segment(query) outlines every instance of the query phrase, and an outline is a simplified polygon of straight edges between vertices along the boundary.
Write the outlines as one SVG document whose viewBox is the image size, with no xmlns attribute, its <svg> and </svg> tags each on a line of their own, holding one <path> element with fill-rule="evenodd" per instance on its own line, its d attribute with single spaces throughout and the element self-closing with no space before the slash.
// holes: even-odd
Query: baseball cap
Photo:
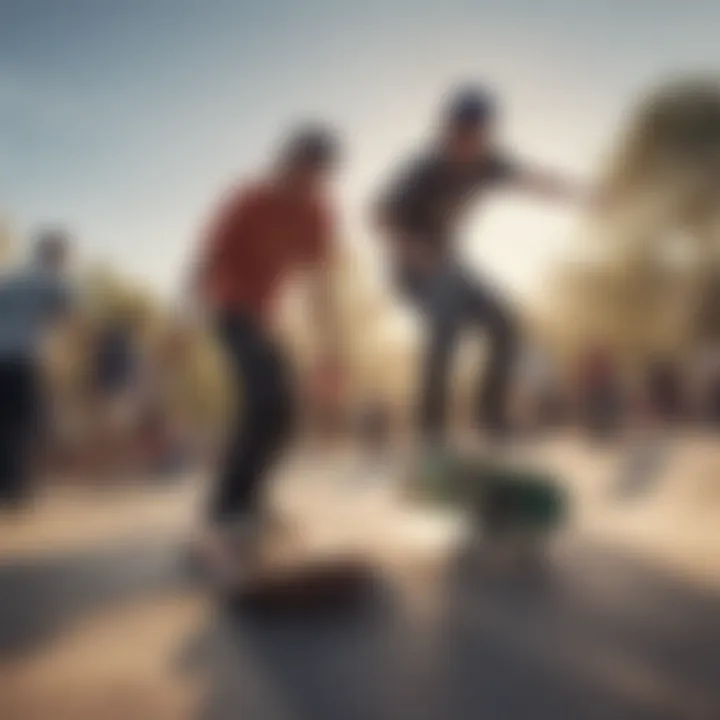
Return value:
<svg viewBox="0 0 720 720">
<path fill-rule="evenodd" d="M 445 120 L 454 125 L 472 125 L 483 124 L 493 120 L 497 110 L 495 100 L 491 92 L 485 88 L 465 86 L 455 91 L 450 98 L 445 109 Z"/>
</svg>

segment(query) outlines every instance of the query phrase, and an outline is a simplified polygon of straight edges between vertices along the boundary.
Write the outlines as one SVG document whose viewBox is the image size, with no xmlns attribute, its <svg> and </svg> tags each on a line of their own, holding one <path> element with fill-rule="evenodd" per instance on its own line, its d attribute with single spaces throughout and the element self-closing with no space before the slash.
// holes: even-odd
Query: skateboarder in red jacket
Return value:
<svg viewBox="0 0 720 720">
<path fill-rule="evenodd" d="M 238 411 L 229 435 L 226 451 L 218 472 L 211 507 L 211 529 L 205 549 L 210 549 L 212 559 L 225 558 L 224 568 L 240 568 L 237 551 L 252 553 L 261 521 L 264 484 L 275 460 L 285 447 L 292 427 L 294 394 L 287 361 L 271 330 L 275 301 L 289 275 L 303 270 L 310 280 L 313 312 L 320 346 L 316 350 L 323 363 L 337 363 L 336 322 L 328 284 L 334 244 L 334 223 L 327 185 L 335 165 L 337 149 L 333 134 L 320 126 L 297 130 L 282 148 L 275 166 L 263 179 L 240 186 L 230 193 L 222 204 L 205 239 L 198 278 L 198 291 L 212 318 L 216 335 L 227 357 L 238 399 Z"/>
</svg>

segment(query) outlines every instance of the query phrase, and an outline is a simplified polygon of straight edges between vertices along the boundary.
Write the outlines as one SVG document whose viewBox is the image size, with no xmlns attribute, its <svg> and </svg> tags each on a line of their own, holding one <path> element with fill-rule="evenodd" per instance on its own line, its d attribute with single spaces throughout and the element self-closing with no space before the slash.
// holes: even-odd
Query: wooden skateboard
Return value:
<svg viewBox="0 0 720 720">
<path fill-rule="evenodd" d="M 338 554 L 333 556 L 309 556 L 299 557 L 289 562 L 260 564 L 243 583 L 226 590 L 226 597 L 235 607 L 255 613 L 271 614 L 318 613 L 323 614 L 343 609 L 352 609 L 366 599 L 377 586 L 378 576 L 371 563 L 359 556 Z"/>
</svg>

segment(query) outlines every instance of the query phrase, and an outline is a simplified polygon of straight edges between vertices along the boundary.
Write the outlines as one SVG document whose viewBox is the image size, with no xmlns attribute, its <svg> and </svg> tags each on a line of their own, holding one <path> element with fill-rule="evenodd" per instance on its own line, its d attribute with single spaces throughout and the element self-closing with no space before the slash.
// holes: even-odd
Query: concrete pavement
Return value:
<svg viewBox="0 0 720 720">
<path fill-rule="evenodd" d="M 71 500 L 45 506 L 0 540 L 0 716 L 5 720 L 80 720 L 101 717 L 124 719 L 203 717 L 209 720 L 297 718 L 328 719 L 560 718 L 710 720 L 720 716 L 720 596 L 713 561 L 669 560 L 648 539 L 648 503 L 620 513 L 614 542 L 609 542 L 613 521 L 594 512 L 607 462 L 585 450 L 554 448 L 546 454 L 585 464 L 582 522 L 560 545 L 552 567 L 543 579 L 498 577 L 474 562 L 461 562 L 442 549 L 426 526 L 407 520 L 389 505 L 382 484 L 363 486 L 362 475 L 335 467 L 336 499 L 329 501 L 328 483 L 316 473 L 312 487 L 290 486 L 283 495 L 307 522 L 337 529 L 321 542 L 332 542 L 332 535 L 351 545 L 372 535 L 368 548 L 385 568 L 386 583 L 355 612 L 267 620 L 219 608 L 189 583 L 178 558 L 195 492 L 191 489 L 91 503 L 86 500 L 74 518 Z M 656 531 L 665 537 L 662 496 L 653 499 Z M 688 557 L 700 546 L 682 537 L 676 543 Z M 41 544 L 30 542 L 32 524 L 46 533 Z M 692 529 L 683 509 L 676 509 L 677 526 Z M 628 518 L 628 511 L 644 529 L 641 533 Z M 84 532 L 81 518 L 93 517 Z M 348 482 L 337 491 L 339 475 Z M 46 529 L 54 523 L 55 542 Z"/>
</svg>

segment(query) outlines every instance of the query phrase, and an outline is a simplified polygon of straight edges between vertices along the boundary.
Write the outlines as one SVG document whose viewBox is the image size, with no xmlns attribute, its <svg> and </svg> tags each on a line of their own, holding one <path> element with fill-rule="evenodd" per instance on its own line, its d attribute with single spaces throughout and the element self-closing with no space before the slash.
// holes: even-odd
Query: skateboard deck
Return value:
<svg viewBox="0 0 720 720">
<path fill-rule="evenodd" d="M 427 501 L 451 507 L 470 508 L 480 522 L 490 530 L 517 529 L 538 532 L 549 532 L 561 526 L 567 518 L 567 498 L 556 479 L 551 474 L 531 467 L 485 457 L 472 457 L 453 452 L 447 452 L 424 461 L 415 477 L 417 494 Z"/>
<path fill-rule="evenodd" d="M 314 557 L 302 557 L 288 563 L 271 563 L 258 566 L 244 583 L 227 591 L 228 598 L 236 607 L 258 613 L 322 613 L 355 606 L 369 595 L 372 589 L 376 587 L 379 579 L 375 569 L 367 559 L 354 555 L 339 555 L 334 556 Z"/>
</svg>

